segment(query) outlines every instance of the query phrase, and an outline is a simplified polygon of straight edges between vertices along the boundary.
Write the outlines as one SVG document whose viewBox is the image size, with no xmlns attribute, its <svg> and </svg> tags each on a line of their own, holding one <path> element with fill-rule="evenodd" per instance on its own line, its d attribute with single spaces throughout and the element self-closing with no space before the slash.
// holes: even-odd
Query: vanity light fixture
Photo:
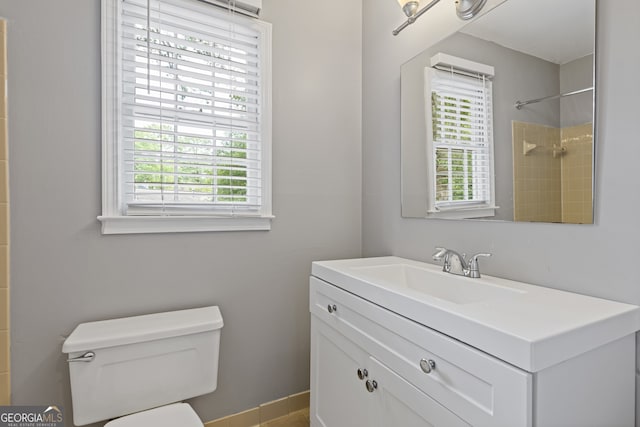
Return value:
<svg viewBox="0 0 640 427">
<path fill-rule="evenodd" d="M 439 0 L 432 0 L 420 10 L 420 0 L 397 0 L 408 19 L 391 33 L 395 36 L 397 34 L 409 25 L 413 23 L 423 14 L 441 1 Z M 459 18 L 463 20 L 468 20 L 476 16 L 482 9 L 486 2 L 486 0 L 455 0 L 456 12 Z"/>
</svg>

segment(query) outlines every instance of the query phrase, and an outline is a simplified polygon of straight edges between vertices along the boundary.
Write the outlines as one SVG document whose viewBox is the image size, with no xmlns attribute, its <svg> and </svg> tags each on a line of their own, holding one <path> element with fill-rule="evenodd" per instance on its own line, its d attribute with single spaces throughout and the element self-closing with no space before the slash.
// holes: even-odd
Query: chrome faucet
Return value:
<svg viewBox="0 0 640 427">
<path fill-rule="evenodd" d="M 436 261 L 443 261 L 443 271 L 451 274 L 460 275 L 471 278 L 481 278 L 479 267 L 478 258 L 481 257 L 490 257 L 491 253 L 479 253 L 470 257 L 468 263 L 465 260 L 465 254 L 461 255 L 455 251 L 441 247 L 436 247 L 436 251 L 431 258 Z"/>
</svg>

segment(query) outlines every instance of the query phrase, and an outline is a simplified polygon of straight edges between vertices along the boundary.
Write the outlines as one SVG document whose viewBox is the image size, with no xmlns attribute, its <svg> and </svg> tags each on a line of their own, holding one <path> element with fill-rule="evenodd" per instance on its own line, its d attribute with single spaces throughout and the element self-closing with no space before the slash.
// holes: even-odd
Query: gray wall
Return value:
<svg viewBox="0 0 640 427">
<path fill-rule="evenodd" d="M 402 120 L 401 127 L 402 149 L 402 216 L 407 217 L 424 217 L 427 209 L 427 195 L 426 134 L 424 88 L 424 67 L 430 67 L 430 58 L 439 52 L 486 64 L 494 67 L 493 92 L 493 121 L 496 197 L 496 204 L 499 208 L 491 219 L 502 220 L 513 220 L 513 159 L 512 124 L 513 120 L 559 127 L 560 102 L 554 101 L 532 105 L 520 110 L 514 108 L 514 102 L 559 93 L 559 68 L 556 64 L 462 33 L 458 32 L 433 46 L 401 65 L 401 108 Z"/>
<path fill-rule="evenodd" d="M 311 260 L 360 256 L 361 246 L 361 3 L 332 0 L 317 2 L 287 0 L 265 1 L 262 18 L 273 23 L 273 204 L 276 217 L 270 232 L 243 232 L 101 236 L 96 218 L 100 213 L 100 2 L 83 0 L 0 0 L 0 15 L 8 19 L 10 183 L 11 198 L 11 273 L 12 391 L 14 404 L 62 404 L 70 414 L 68 370 L 60 351 L 63 340 L 79 322 L 184 308 L 218 304 L 224 317 L 218 391 L 192 401 L 203 420 L 210 420 L 309 388 L 308 278 Z"/>
<path fill-rule="evenodd" d="M 364 1 L 361 21 L 360 2 L 265 1 L 264 19 L 274 23 L 274 202 L 276 218 L 272 231 L 263 233 L 216 233 L 101 237 L 96 219 L 100 208 L 99 2 L 78 0 L 0 0 L 0 15 L 9 19 L 9 124 L 11 184 L 12 388 L 14 404 L 61 403 L 70 409 L 67 368 L 59 352 L 64 337 L 81 321 L 219 303 L 226 321 L 222 339 L 219 389 L 214 394 L 194 400 L 194 405 L 205 421 L 308 388 L 308 340 L 307 277 L 311 259 L 359 256 L 361 238 L 365 256 L 391 254 L 428 261 L 434 245 L 446 245 L 466 252 L 491 251 L 495 256 L 482 264 L 487 273 L 640 305 L 635 263 L 639 255 L 640 226 L 636 225 L 640 202 L 628 177 L 640 155 L 640 145 L 633 143 L 640 86 L 634 83 L 640 64 L 640 54 L 633 44 L 640 36 L 635 18 L 640 12 L 640 4 L 632 0 L 599 3 L 596 222 L 595 226 L 402 219 L 400 215 L 399 66 L 427 45 L 421 20 L 394 38 L 390 33 L 403 19 L 395 1 Z M 362 108 L 362 217 L 360 201 L 360 114 Z M 361 51 L 363 68 L 362 107 L 360 101 Z M 246 251 L 242 258 L 231 254 Z"/>
<path fill-rule="evenodd" d="M 593 86 L 593 67 L 594 55 L 588 55 L 560 66 L 560 93 L 568 93 L 574 91 L 581 90 Z M 592 122 L 593 110 L 593 91 L 586 92 L 561 98 L 560 100 L 561 116 L 561 127 L 566 127 L 584 124 Z"/>
<path fill-rule="evenodd" d="M 639 256 L 640 226 L 637 221 L 640 203 L 635 184 L 629 177 L 640 157 L 636 128 L 640 87 L 637 83 L 637 71 L 640 67 L 640 53 L 636 45 L 640 32 L 636 17 L 640 14 L 640 3 L 634 0 L 615 1 L 600 1 L 598 5 L 597 68 L 597 152 L 595 214 L 595 225 L 575 225 L 405 219 L 400 218 L 400 65 L 424 49 L 429 42 L 425 34 L 428 29 L 420 20 L 394 38 L 390 32 L 403 20 L 396 3 L 389 1 L 365 1 L 363 13 L 363 251 L 365 256 L 392 254 L 430 262 L 430 256 L 435 245 L 451 247 L 468 253 L 490 251 L 495 255 L 482 263 L 487 273 L 547 286 L 640 305 L 640 289 L 636 266 Z"/>
</svg>

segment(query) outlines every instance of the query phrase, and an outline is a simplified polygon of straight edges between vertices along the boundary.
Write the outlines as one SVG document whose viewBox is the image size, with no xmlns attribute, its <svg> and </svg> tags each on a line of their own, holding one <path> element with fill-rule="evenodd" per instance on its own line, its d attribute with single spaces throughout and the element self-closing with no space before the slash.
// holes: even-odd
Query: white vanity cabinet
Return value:
<svg viewBox="0 0 640 427">
<path fill-rule="evenodd" d="M 332 427 L 378 426 L 383 427 L 441 426 L 450 427 L 473 425 L 528 426 L 531 415 L 531 375 L 485 354 L 313 277 L 311 279 L 311 417 L 313 426 Z M 428 365 L 430 360 L 435 366 L 428 374 L 420 367 L 423 359 Z M 368 376 L 361 380 L 357 371 L 366 369 Z M 376 382 L 377 387 L 370 392 L 366 382 Z"/>
<path fill-rule="evenodd" d="M 321 268 L 310 279 L 311 343 L 311 396 L 310 415 L 312 427 L 422 427 L 493 426 L 516 427 L 630 427 L 634 426 L 635 390 L 635 334 L 627 334 L 560 362 L 536 369 L 526 369 L 430 327 L 427 317 L 416 321 L 398 308 L 390 309 L 385 302 L 394 300 L 375 285 L 365 299 L 350 287 L 348 280 L 337 285 L 328 280 L 339 276 L 324 275 Z"/>
</svg>

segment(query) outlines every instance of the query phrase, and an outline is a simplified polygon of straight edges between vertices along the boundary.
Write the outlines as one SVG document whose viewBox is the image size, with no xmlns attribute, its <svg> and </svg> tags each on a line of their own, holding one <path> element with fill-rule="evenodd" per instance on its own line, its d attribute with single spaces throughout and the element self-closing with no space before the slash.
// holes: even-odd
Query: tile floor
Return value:
<svg viewBox="0 0 640 427">
<path fill-rule="evenodd" d="M 309 412 L 309 408 L 290 413 L 288 416 L 285 416 L 260 424 L 260 427 L 309 427 L 310 423 Z"/>
</svg>

